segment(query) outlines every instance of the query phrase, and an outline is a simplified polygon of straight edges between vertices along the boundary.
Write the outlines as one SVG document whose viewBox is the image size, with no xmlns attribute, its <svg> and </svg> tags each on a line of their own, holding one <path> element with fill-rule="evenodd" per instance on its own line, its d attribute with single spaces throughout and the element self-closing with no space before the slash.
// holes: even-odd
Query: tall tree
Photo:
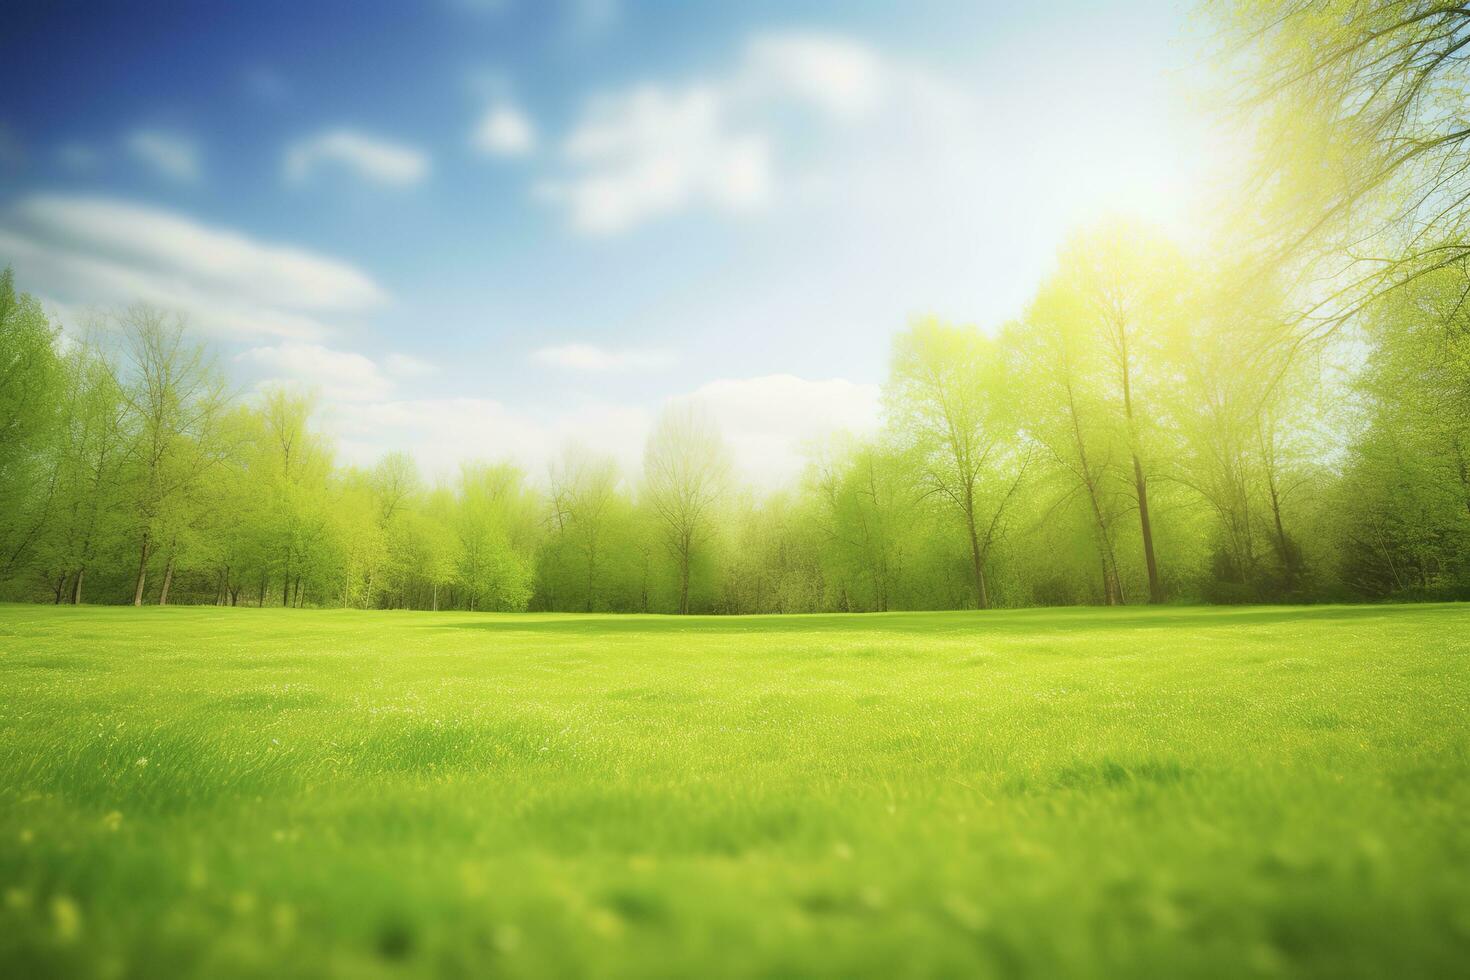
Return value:
<svg viewBox="0 0 1470 980">
<path fill-rule="evenodd" d="M 925 492 L 946 500 L 958 515 L 967 539 L 977 608 L 989 608 L 990 600 L 985 565 L 1004 526 L 1005 517 L 1021 486 L 1031 456 L 1022 442 L 1005 393 L 1004 369 L 996 343 L 972 327 L 955 327 L 925 318 L 897 338 L 885 398 L 891 423 L 919 462 Z"/>
<path fill-rule="evenodd" d="M 415 501 L 422 495 L 422 486 L 416 464 L 407 452 L 397 451 L 385 454 L 370 471 L 368 481 L 379 507 L 378 524 L 388 553 L 384 575 L 385 600 L 391 605 L 406 606 L 411 602 L 410 595 L 419 576 L 424 558 L 421 538 L 425 525 L 414 512 Z"/>
<path fill-rule="evenodd" d="M 1087 304 L 1068 281 L 1053 281 L 1044 286 L 1020 323 L 1007 332 L 1006 341 L 1017 350 L 1029 431 L 1045 448 L 1064 475 L 1067 496 L 1078 494 L 1085 503 L 1100 567 L 1103 602 L 1110 606 L 1127 601 L 1116 545 L 1121 507 L 1117 490 L 1119 457 L 1126 454 L 1126 439 L 1120 439 L 1102 400 L 1102 358 L 1090 334 Z"/>
<path fill-rule="evenodd" d="M 169 552 L 165 583 L 171 578 L 174 545 L 189 519 L 185 509 L 203 474 L 218 461 L 217 428 L 225 407 L 225 385 L 206 348 L 187 341 L 182 319 L 141 304 L 129 308 L 121 319 L 125 349 L 132 367 L 132 379 L 123 390 L 136 430 L 130 454 L 136 469 L 134 503 L 138 543 L 133 605 L 142 605 L 148 562 L 161 545 Z"/>
<path fill-rule="evenodd" d="M 533 559 L 535 551 L 536 501 L 526 487 L 522 470 L 508 464 L 465 463 L 461 469 L 457 515 L 460 563 L 459 580 L 464 586 L 468 608 L 513 611 L 524 610 L 530 600 L 534 580 Z"/>
<path fill-rule="evenodd" d="M 662 528 L 665 544 L 676 564 L 678 580 L 678 613 L 689 614 L 691 562 L 696 550 L 708 539 L 714 527 L 715 509 L 728 488 L 730 465 L 724 442 L 712 418 L 689 403 L 665 407 L 647 441 L 644 460 L 645 494 Z"/>
<path fill-rule="evenodd" d="M 1374 597 L 1409 592 L 1459 597 L 1470 584 L 1470 313 L 1464 298 L 1470 291 L 1470 262 L 1443 268 L 1380 299 L 1371 309 L 1364 333 L 1370 350 L 1356 383 L 1361 409 L 1346 461 L 1336 514 L 1347 549 L 1346 571 L 1350 586 Z"/>
<path fill-rule="evenodd" d="M 56 495 L 55 519 L 48 531 L 45 547 L 50 575 L 54 578 L 56 600 L 78 604 L 83 600 L 85 579 L 89 568 L 116 543 L 119 530 L 117 514 L 123 510 L 123 467 L 127 435 L 126 406 L 114 365 L 92 336 L 74 344 L 66 357 L 61 430 L 55 449 Z"/>
<path fill-rule="evenodd" d="M 1149 467 L 1144 446 L 1149 419 L 1144 390 L 1155 353 L 1171 303 L 1176 300 L 1167 287 L 1183 278 L 1178 253 L 1165 239 L 1140 226 L 1117 221 L 1075 237 L 1062 252 L 1062 268 L 1086 304 L 1103 354 L 1111 365 L 1113 401 L 1121 415 L 1131 466 L 1132 489 L 1137 509 L 1150 603 L 1163 602 L 1164 594 L 1155 547 L 1154 520 L 1149 501 Z"/>
<path fill-rule="evenodd" d="M 617 464 L 611 457 L 595 455 L 579 445 L 571 444 L 564 448 L 560 461 L 552 466 L 550 472 L 551 493 L 563 532 L 577 552 L 584 570 L 585 610 L 590 612 L 599 606 L 598 577 L 612 521 L 616 515 L 618 479 Z"/>
<path fill-rule="evenodd" d="M 21 565 L 42 531 L 51 511 L 54 484 L 47 480 L 47 458 L 58 423 L 58 403 L 63 386 L 63 370 L 54 346 L 55 332 L 37 300 L 15 290 L 12 271 L 7 268 L 0 273 L 0 550 L 0 579 L 6 578 Z"/>
<path fill-rule="evenodd" d="M 886 612 L 895 601 L 903 568 L 904 555 L 914 536 L 916 486 L 910 471 L 913 461 L 890 446 L 847 440 L 835 444 L 830 454 L 815 461 L 807 479 L 809 488 L 818 497 L 817 520 L 827 547 L 837 567 L 833 571 L 843 579 L 854 579 L 850 587 L 843 583 L 846 595 L 865 590 L 869 598 L 857 600 L 857 607 Z"/>
</svg>

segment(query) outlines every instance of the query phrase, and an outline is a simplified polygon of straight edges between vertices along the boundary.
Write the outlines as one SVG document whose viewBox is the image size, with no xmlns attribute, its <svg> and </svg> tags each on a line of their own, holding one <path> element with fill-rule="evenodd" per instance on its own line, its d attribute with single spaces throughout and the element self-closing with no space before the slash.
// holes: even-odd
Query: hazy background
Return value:
<svg viewBox="0 0 1470 980">
<path fill-rule="evenodd" d="M 570 434 L 633 463 L 656 408 L 670 398 L 699 396 L 722 424 L 741 471 L 770 482 L 795 473 L 802 441 L 832 427 L 873 428 L 892 334 L 919 312 L 991 326 L 1019 313 L 1067 232 L 1106 211 L 1127 210 L 1187 235 L 1217 162 L 1197 105 L 1198 53 L 1174 4 L 777 3 L 641 4 L 611 0 L 456 2 L 432 4 L 12 3 L 0 79 L 0 259 L 74 331 L 88 313 L 139 299 L 185 310 L 242 388 L 283 380 L 319 390 L 322 423 L 350 463 L 406 447 L 430 473 L 446 473 L 460 458 L 509 456 L 537 470 Z"/>
</svg>

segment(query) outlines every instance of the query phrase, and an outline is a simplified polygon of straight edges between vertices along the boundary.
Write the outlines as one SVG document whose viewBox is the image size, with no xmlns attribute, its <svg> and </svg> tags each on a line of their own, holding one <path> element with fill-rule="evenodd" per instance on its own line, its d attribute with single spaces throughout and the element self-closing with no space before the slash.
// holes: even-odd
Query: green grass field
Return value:
<svg viewBox="0 0 1470 980">
<path fill-rule="evenodd" d="M 0 973 L 4 976 L 751 976 L 1463 976 L 1470 953 L 1470 607 L 1057 611 L 714 619 L 0 606 Z"/>
</svg>

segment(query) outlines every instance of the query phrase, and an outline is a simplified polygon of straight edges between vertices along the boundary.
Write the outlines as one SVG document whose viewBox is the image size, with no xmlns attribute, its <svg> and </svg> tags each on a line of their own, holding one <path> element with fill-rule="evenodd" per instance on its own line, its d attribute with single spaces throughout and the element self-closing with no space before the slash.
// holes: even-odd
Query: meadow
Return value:
<svg viewBox="0 0 1470 980">
<path fill-rule="evenodd" d="M 707 618 L 178 608 L 0 606 L 0 976 L 1034 976 L 1450 976 L 1470 961 L 1470 608 L 1447 606 L 1105 610 Z"/>
</svg>

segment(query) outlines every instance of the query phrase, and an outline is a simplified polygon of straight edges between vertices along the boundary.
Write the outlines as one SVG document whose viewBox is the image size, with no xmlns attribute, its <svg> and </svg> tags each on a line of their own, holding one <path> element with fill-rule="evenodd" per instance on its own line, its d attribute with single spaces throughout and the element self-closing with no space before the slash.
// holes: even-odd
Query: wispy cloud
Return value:
<svg viewBox="0 0 1470 980">
<path fill-rule="evenodd" d="M 426 153 L 412 146 L 392 141 L 351 129 L 338 128 L 320 133 L 292 144 L 286 149 L 283 162 L 283 175 L 288 182 L 299 184 L 308 181 L 318 169 L 324 166 L 335 166 L 347 169 L 366 179 L 380 184 L 404 186 L 417 184 L 429 174 L 430 160 Z"/>
<path fill-rule="evenodd" d="M 533 123 L 522 111 L 510 103 L 502 101 L 489 107 L 478 120 L 471 134 L 471 143 L 478 151 L 491 156 L 521 156 L 534 151 L 537 143 L 537 135 Z"/>
<path fill-rule="evenodd" d="M 360 354 L 333 349 L 317 344 L 288 341 L 276 345 L 251 348 L 236 356 L 236 362 L 257 368 L 265 373 L 264 383 L 286 384 L 317 392 L 331 401 L 364 402 L 384 399 L 393 389 L 393 383 L 372 359 Z"/>
<path fill-rule="evenodd" d="M 198 183 L 203 175 L 199 149 L 195 141 L 181 134 L 152 129 L 140 129 L 128 134 L 125 140 L 125 147 L 130 155 L 161 177 L 184 183 Z"/>
<path fill-rule="evenodd" d="M 816 34 L 779 34 L 758 36 L 747 44 L 743 83 L 759 90 L 757 94 L 774 99 L 792 98 L 805 101 L 833 116 L 847 120 L 861 119 L 877 107 L 891 84 L 891 68 L 875 49 L 848 39 Z"/>
<path fill-rule="evenodd" d="M 727 117 L 726 94 L 716 87 L 698 86 L 677 89 L 649 85 L 630 92 L 598 97 L 563 143 L 563 159 L 575 175 L 541 182 L 536 189 L 540 198 L 566 207 L 575 229 L 588 234 L 610 234 L 624 231 L 647 219 L 674 212 L 693 204 L 707 204 L 725 211 L 750 210 L 767 202 L 771 184 L 770 144 L 765 135 L 732 127 Z"/>
<path fill-rule="evenodd" d="M 560 146 L 564 174 L 541 181 L 535 188 L 538 197 L 566 208 L 574 228 L 590 235 L 622 232 L 647 220 L 698 205 L 729 213 L 751 212 L 771 202 L 776 185 L 775 161 L 780 129 L 775 118 L 793 107 L 808 109 L 836 123 L 858 122 L 882 104 L 893 81 L 894 71 L 874 49 L 855 41 L 822 35 L 784 34 L 757 37 L 748 42 L 733 72 L 676 85 L 652 84 L 595 96 Z"/>
<path fill-rule="evenodd" d="M 565 370 L 589 373 L 609 373 L 656 370 L 672 366 L 676 361 L 675 353 L 662 349 L 609 349 L 590 344 L 579 343 L 545 347 L 533 351 L 530 358 L 537 363 Z"/>
<path fill-rule="evenodd" d="M 346 262 L 296 247 L 262 242 L 238 231 L 205 225 L 176 212 L 115 199 L 37 194 L 19 201 L 0 217 L 0 252 L 14 262 L 19 276 L 38 291 L 65 303 L 115 305 L 144 301 L 186 312 L 195 325 L 221 336 L 244 337 L 268 335 L 310 337 L 331 332 L 317 316 L 358 312 L 382 303 L 387 295 L 368 275 Z"/>
</svg>

